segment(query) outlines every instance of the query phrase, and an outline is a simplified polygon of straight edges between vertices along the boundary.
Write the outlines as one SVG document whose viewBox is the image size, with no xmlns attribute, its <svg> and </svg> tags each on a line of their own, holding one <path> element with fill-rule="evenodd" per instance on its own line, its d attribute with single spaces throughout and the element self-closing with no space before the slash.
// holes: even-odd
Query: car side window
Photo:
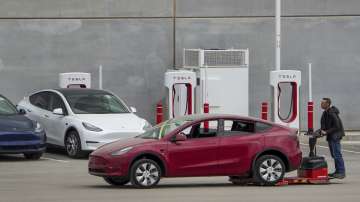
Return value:
<svg viewBox="0 0 360 202">
<path fill-rule="evenodd" d="M 211 120 L 207 121 L 203 121 L 194 125 L 190 126 L 186 128 L 182 131 L 187 137 L 187 139 L 207 138 L 212 137 L 216 137 L 218 134 L 218 121 L 216 120 Z"/>
<path fill-rule="evenodd" d="M 255 131 L 255 125 L 254 123 L 250 121 L 238 120 L 224 120 L 224 135 L 242 135 L 253 134 Z"/>
<path fill-rule="evenodd" d="M 47 92 L 40 92 L 30 96 L 30 103 L 33 105 L 45 110 L 51 110 L 49 109 L 50 101 L 50 94 Z"/>
<path fill-rule="evenodd" d="M 54 109 L 61 108 L 64 112 L 66 115 L 66 110 L 65 105 L 62 99 L 58 94 L 51 92 L 51 96 L 50 111 L 53 111 Z"/>
</svg>

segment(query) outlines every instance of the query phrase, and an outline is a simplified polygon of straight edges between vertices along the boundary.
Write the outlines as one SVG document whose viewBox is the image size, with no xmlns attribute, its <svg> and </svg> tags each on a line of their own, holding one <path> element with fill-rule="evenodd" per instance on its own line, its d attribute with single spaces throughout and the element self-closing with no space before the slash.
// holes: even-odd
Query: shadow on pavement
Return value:
<svg viewBox="0 0 360 202">
<path fill-rule="evenodd" d="M 216 184 L 200 183 L 190 183 L 188 184 L 161 184 L 154 187 L 151 189 L 160 189 L 179 188 L 202 188 L 221 187 L 235 187 L 238 185 L 234 185 L 230 183 L 220 183 Z M 124 186 L 113 186 L 105 184 L 103 185 L 86 185 L 81 187 L 84 187 L 98 189 L 127 189 L 140 190 L 144 190 L 136 188 L 129 184 Z M 250 186 L 255 186 L 253 185 L 247 185 Z M 237 186 L 240 187 L 242 186 Z"/>
<path fill-rule="evenodd" d="M 27 159 L 21 154 L 11 154 L 7 155 L 3 154 L 5 155 L 0 155 L 0 162 L 16 162 L 33 161 L 46 161 L 43 159 L 35 160 L 31 160 Z"/>
<path fill-rule="evenodd" d="M 179 184 L 161 184 L 154 187 L 152 189 L 162 189 L 181 188 L 210 188 L 215 187 L 213 188 L 226 187 L 250 187 L 271 188 L 276 188 L 285 187 L 298 186 L 296 187 L 303 186 L 313 186 L 311 187 L 318 186 L 326 186 L 337 185 L 346 184 L 346 183 L 338 181 L 333 181 L 329 183 L 331 184 L 302 184 L 292 185 L 272 186 L 259 186 L 254 184 L 240 185 L 234 185 L 231 183 L 221 183 L 213 184 L 215 183 L 208 184 L 210 183 L 199 183 Z M 134 187 L 130 184 L 129 184 L 122 186 L 113 186 L 105 184 L 103 185 L 90 185 L 80 186 L 83 187 L 97 189 L 124 189 L 143 190 Z"/>
<path fill-rule="evenodd" d="M 67 154 L 64 148 L 48 145 L 46 151 L 47 152 L 45 153 L 58 155 L 71 159 Z M 84 157 L 78 159 L 88 159 L 89 157 L 90 152 L 86 152 L 84 155 Z"/>
</svg>

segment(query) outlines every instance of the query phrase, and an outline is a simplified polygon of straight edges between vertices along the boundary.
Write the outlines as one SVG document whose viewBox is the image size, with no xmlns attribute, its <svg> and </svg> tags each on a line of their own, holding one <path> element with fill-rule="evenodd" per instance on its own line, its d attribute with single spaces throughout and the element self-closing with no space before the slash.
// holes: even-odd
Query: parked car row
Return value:
<svg viewBox="0 0 360 202">
<path fill-rule="evenodd" d="M 25 125 L 26 121 L 31 122 L 34 127 L 41 127 L 42 133 L 46 134 L 46 143 L 57 146 L 64 147 L 67 153 L 70 157 L 77 158 L 96 149 L 100 146 L 113 141 L 138 135 L 151 126 L 147 121 L 135 115 L 136 109 L 130 108 L 119 98 L 115 95 L 107 91 L 91 89 L 51 89 L 40 91 L 30 95 L 19 102 L 16 109 L 7 98 L 2 97 L 2 104 L 0 106 L 0 115 L 1 119 L 0 127 L 1 135 L 0 140 L 2 147 L 3 153 L 26 153 L 27 151 L 8 147 L 9 139 L 16 139 L 20 141 L 29 137 L 19 136 L 30 129 L 13 126 L 12 124 L 21 124 Z M 16 135 L 10 136 L 9 131 Z M 16 119 L 16 122 L 9 119 Z M 27 144 L 25 141 L 21 144 Z M 14 129 L 8 127 L 13 127 Z"/>
<path fill-rule="evenodd" d="M 100 176 L 109 184 L 117 186 L 129 183 L 139 188 L 150 188 L 156 186 L 162 177 L 229 176 L 230 181 L 235 184 L 249 181 L 263 185 L 273 185 L 277 183 L 284 177 L 285 173 L 298 169 L 302 160 L 302 156 L 297 135 L 297 130 L 254 118 L 231 115 L 218 115 L 214 114 L 185 116 L 168 120 L 153 127 L 145 120 L 135 115 L 135 109 L 127 106 L 120 98 L 109 92 L 101 90 L 85 89 L 50 89 L 37 92 L 19 102 L 17 109 L 6 97 L 0 96 L 0 153 L 23 153 L 28 159 L 39 159 L 45 149 L 45 143 L 64 147 L 70 157 L 77 158 L 88 152 L 93 151 L 90 155 L 88 167 L 88 171 L 91 175 Z"/>
</svg>

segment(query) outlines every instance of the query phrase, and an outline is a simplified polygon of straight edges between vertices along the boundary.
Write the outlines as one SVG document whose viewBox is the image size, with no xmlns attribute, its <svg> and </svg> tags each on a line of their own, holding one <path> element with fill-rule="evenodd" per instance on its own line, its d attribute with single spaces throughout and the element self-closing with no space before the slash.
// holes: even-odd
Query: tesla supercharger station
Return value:
<svg viewBox="0 0 360 202">
<path fill-rule="evenodd" d="M 91 75 L 90 73 L 74 72 L 69 72 L 67 73 L 63 73 L 59 74 L 59 87 L 62 88 L 91 88 Z"/>
<path fill-rule="evenodd" d="M 183 56 L 183 65 L 182 69 L 190 70 L 196 73 L 197 81 L 197 85 L 195 91 L 195 112 L 199 114 L 204 112 L 204 105 L 205 103 L 209 104 L 209 113 L 222 113 L 248 116 L 249 112 L 249 49 L 225 49 L 221 50 L 203 49 L 184 49 Z"/>
<path fill-rule="evenodd" d="M 168 119 L 175 118 L 180 116 L 189 115 L 194 113 L 194 96 L 196 84 L 196 76 L 195 72 L 184 70 L 168 70 L 165 74 L 165 79 L 164 83 L 166 87 L 167 93 Z"/>
<path fill-rule="evenodd" d="M 301 72 L 294 70 L 279 70 L 275 71 L 270 71 L 270 84 L 272 88 L 273 94 L 273 118 L 272 120 L 276 123 L 293 128 L 299 129 L 300 125 L 299 112 L 299 95 L 301 83 Z"/>
</svg>

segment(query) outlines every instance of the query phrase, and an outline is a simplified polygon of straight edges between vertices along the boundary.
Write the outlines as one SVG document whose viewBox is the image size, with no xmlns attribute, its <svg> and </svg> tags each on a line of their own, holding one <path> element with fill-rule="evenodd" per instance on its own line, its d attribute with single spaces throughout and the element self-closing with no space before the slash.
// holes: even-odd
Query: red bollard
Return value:
<svg viewBox="0 0 360 202">
<path fill-rule="evenodd" d="M 309 101 L 308 104 L 307 108 L 308 112 L 308 131 L 311 132 L 309 131 L 313 132 L 313 113 L 314 105 L 312 101 Z"/>
<path fill-rule="evenodd" d="M 156 124 L 158 124 L 162 122 L 163 118 L 163 107 L 161 101 L 159 101 L 156 106 Z"/>
<path fill-rule="evenodd" d="M 209 112 L 209 104 L 208 103 L 204 103 L 204 114 L 208 114 Z M 210 122 L 206 121 L 204 123 L 204 128 L 207 133 L 209 129 L 209 123 Z"/>
<path fill-rule="evenodd" d="M 263 102 L 261 106 L 261 119 L 266 120 L 268 120 L 268 104 L 267 102 Z"/>
<path fill-rule="evenodd" d="M 207 113 L 205 114 L 209 113 L 209 104 L 208 103 L 204 103 L 204 113 Z"/>
</svg>

